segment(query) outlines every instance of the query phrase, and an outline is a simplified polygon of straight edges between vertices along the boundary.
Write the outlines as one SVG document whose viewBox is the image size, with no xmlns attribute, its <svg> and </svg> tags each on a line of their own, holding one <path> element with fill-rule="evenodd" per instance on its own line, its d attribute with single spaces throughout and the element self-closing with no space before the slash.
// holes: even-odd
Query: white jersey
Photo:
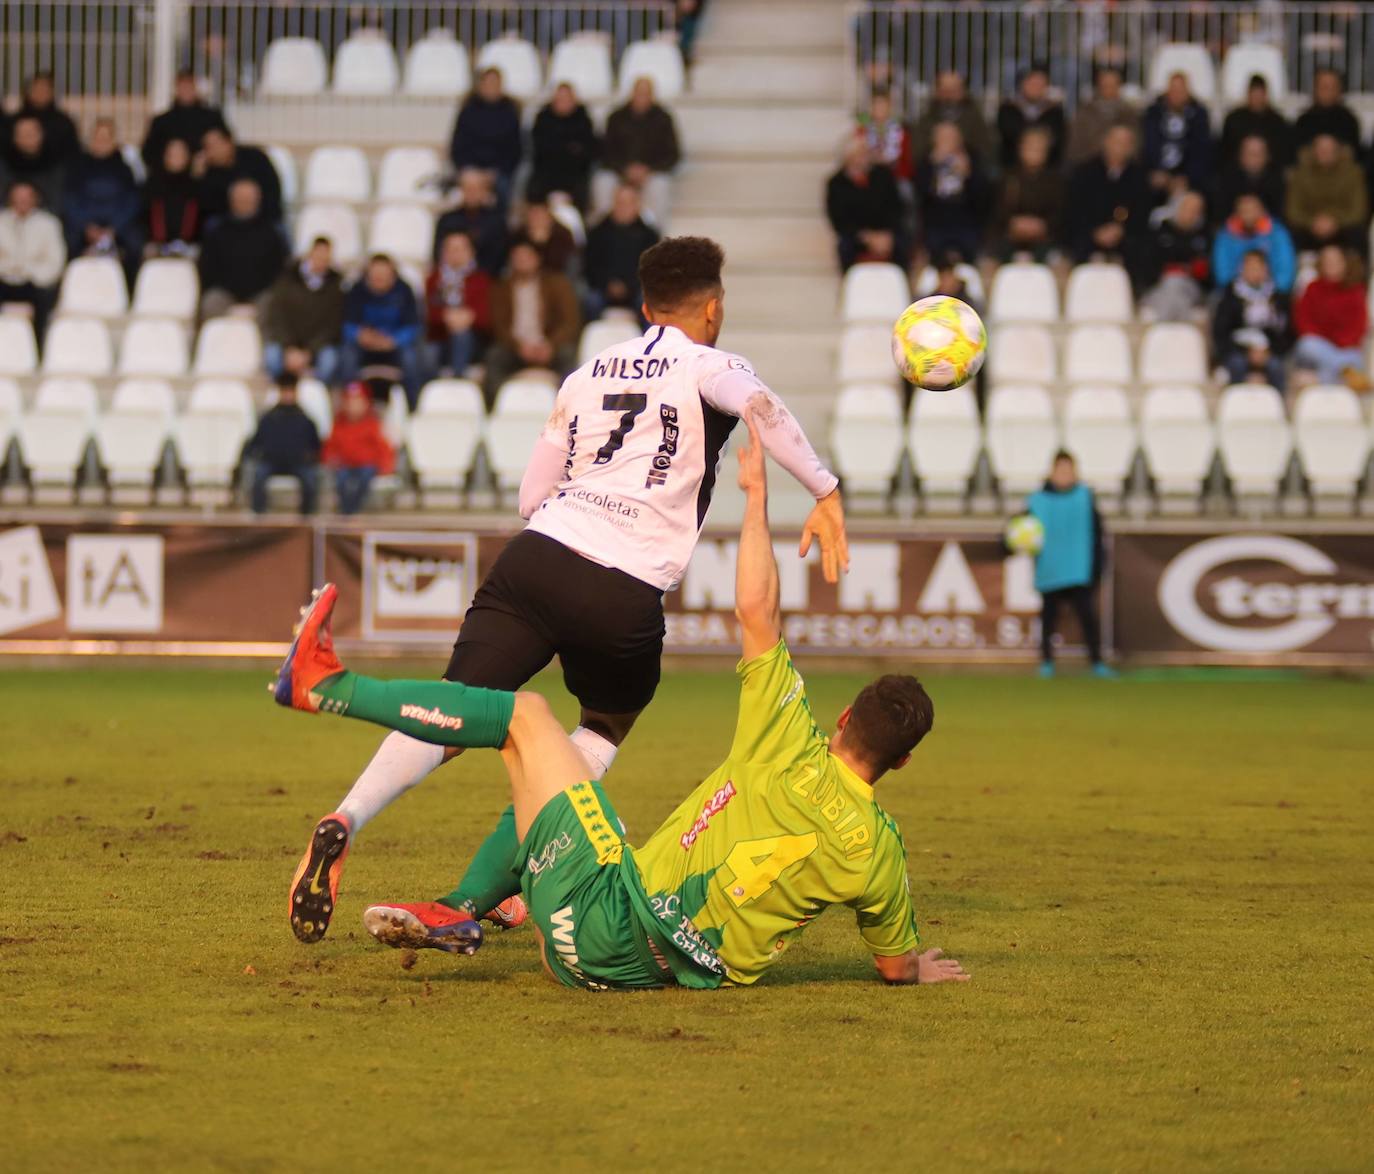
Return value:
<svg viewBox="0 0 1374 1174">
<path fill-rule="evenodd" d="M 551 537 L 595 563 L 620 570 L 665 591 L 680 580 L 704 524 L 726 442 L 746 404 L 760 394 L 772 409 L 760 434 L 770 453 L 778 454 L 770 433 L 787 433 L 789 445 L 801 444 L 802 461 L 784 460 L 819 497 L 831 491 L 837 482 L 820 464 L 793 420 L 740 356 L 695 343 L 675 327 L 651 326 L 642 337 L 607 348 L 566 378 L 541 439 L 566 453 L 560 481 L 532 513 L 528 528 Z"/>
</svg>

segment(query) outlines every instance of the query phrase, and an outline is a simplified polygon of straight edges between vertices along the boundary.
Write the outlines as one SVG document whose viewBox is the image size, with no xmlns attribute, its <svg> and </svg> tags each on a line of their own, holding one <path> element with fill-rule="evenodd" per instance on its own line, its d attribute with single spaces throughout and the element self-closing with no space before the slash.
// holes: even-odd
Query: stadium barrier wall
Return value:
<svg viewBox="0 0 1374 1174">
<path fill-rule="evenodd" d="M 346 652 L 439 654 L 448 647 L 478 582 L 514 530 L 498 524 L 456 531 L 417 526 L 363 527 L 326 521 L 291 524 L 92 523 L 71 521 L 0 525 L 0 653 L 280 654 L 297 609 L 314 583 L 330 579 L 342 588 L 335 633 Z M 1374 667 L 1374 547 L 1369 528 L 1332 526 L 1269 531 L 1192 527 L 1121 529 L 1116 533 L 1102 600 L 1107 643 L 1132 659 L 1181 663 L 1306 664 Z M 796 560 L 794 536 L 777 537 L 786 638 L 795 649 L 809 653 L 907 661 L 1027 663 L 1037 657 L 1039 602 L 1028 557 L 1004 558 L 997 530 L 971 527 L 915 536 L 887 529 L 857 530 L 851 537 L 852 572 L 837 587 L 825 584 L 816 563 Z M 732 610 L 736 536 L 707 534 L 679 589 L 666 597 L 668 651 L 733 655 L 738 643 Z"/>
</svg>

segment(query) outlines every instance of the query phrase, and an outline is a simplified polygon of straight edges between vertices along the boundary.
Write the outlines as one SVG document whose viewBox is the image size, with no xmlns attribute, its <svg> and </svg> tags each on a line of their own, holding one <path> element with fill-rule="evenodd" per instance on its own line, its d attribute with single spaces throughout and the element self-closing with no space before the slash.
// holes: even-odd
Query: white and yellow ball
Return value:
<svg viewBox="0 0 1374 1174">
<path fill-rule="evenodd" d="M 1008 549 L 1017 554 L 1037 555 L 1042 550 L 1044 542 L 1044 527 L 1041 521 L 1032 514 L 1027 513 L 1011 518 L 1004 531 L 1004 540 Z"/>
<path fill-rule="evenodd" d="M 942 391 L 958 387 L 972 379 L 983 366 L 988 337 L 982 319 L 969 305 L 952 296 L 936 295 L 917 300 L 901 314 L 894 326 L 892 341 L 893 358 L 899 371 L 907 381 L 927 390 Z"/>
</svg>

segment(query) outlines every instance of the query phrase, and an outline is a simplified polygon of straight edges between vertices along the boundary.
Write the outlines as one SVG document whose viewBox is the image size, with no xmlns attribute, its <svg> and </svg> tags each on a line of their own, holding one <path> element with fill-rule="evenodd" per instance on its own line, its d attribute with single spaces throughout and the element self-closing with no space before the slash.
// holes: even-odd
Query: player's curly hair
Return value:
<svg viewBox="0 0 1374 1174">
<path fill-rule="evenodd" d="M 716 242 L 706 237 L 681 236 L 665 238 L 645 251 L 640 257 L 638 271 L 644 300 L 651 309 L 670 312 L 681 308 L 696 297 L 717 294 L 721 288 L 724 252 Z"/>
<path fill-rule="evenodd" d="M 933 727 L 934 704 L 916 677 L 889 673 L 870 683 L 858 695 L 852 705 L 850 717 L 843 734 L 845 744 L 866 760 L 876 776 L 897 766 L 906 754 L 910 753 Z"/>
</svg>

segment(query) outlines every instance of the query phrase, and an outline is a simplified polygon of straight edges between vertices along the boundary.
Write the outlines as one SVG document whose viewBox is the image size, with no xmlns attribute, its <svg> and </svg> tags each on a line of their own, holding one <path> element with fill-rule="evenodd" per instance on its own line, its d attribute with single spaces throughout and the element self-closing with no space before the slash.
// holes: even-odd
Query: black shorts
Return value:
<svg viewBox="0 0 1374 1174">
<path fill-rule="evenodd" d="M 635 714 L 652 700 L 659 680 L 664 631 L 662 592 L 621 571 L 594 564 L 550 537 L 526 530 L 509 541 L 479 587 L 466 614 L 444 678 L 466 684 L 515 691 L 558 655 L 567 688 L 586 709 L 605 714 Z"/>
</svg>

